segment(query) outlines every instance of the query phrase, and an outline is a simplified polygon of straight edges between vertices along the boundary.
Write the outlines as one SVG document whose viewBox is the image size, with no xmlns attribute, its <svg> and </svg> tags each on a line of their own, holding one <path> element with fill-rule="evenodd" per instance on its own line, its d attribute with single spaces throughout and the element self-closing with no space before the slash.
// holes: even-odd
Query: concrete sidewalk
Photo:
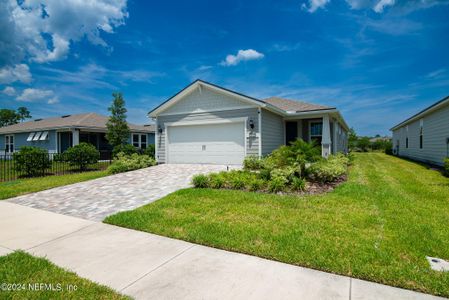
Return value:
<svg viewBox="0 0 449 300">
<path fill-rule="evenodd" d="M 246 255 L 224 251 L 159 236 L 39 210 L 7 202 L 0 202 L 0 256 L 16 249 L 22 249 L 36 256 L 44 256 L 56 264 L 69 269 L 81 276 L 106 285 L 118 291 L 139 299 L 443 299 L 437 297 L 350 278 L 272 261 Z"/>
</svg>

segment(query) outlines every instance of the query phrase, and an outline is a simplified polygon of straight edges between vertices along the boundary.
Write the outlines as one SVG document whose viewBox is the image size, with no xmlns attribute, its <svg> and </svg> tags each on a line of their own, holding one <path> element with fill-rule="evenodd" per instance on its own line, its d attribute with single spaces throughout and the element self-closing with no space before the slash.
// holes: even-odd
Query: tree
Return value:
<svg viewBox="0 0 449 300">
<path fill-rule="evenodd" d="M 126 114 L 127 110 L 125 107 L 125 102 L 123 98 L 121 93 L 113 93 L 112 95 L 114 98 L 111 106 L 107 109 L 112 113 L 107 123 L 107 129 L 106 138 L 110 144 L 114 147 L 119 147 L 122 145 L 126 144 L 130 134 L 130 130 L 126 121 Z"/>
<path fill-rule="evenodd" d="M 17 114 L 19 119 L 23 122 L 26 119 L 32 118 L 32 117 L 29 110 L 25 107 L 19 107 L 17 110 Z"/>
<path fill-rule="evenodd" d="M 354 129 L 355 128 L 350 128 L 348 138 L 348 145 L 350 150 L 353 150 L 356 146 L 357 148 L 357 143 L 358 139 L 357 135 Z"/>
<path fill-rule="evenodd" d="M 9 109 L 0 109 L 0 127 L 8 126 L 10 125 L 17 124 L 19 121 L 19 117 L 17 113 L 13 110 Z"/>
<path fill-rule="evenodd" d="M 369 138 L 367 137 L 362 137 L 358 139 L 357 146 L 361 151 L 366 152 L 369 150 L 371 144 Z"/>
</svg>

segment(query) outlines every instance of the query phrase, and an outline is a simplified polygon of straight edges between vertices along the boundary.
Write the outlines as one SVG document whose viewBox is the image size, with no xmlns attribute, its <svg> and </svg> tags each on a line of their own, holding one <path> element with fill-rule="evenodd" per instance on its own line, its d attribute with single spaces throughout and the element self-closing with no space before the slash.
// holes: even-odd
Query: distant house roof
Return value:
<svg viewBox="0 0 449 300">
<path fill-rule="evenodd" d="M 65 116 L 37 119 L 0 128 L 0 134 L 4 133 L 25 132 L 41 130 L 46 130 L 68 128 L 107 130 L 106 124 L 108 120 L 108 117 L 94 113 L 83 113 L 85 114 L 63 115 Z M 131 131 L 146 132 L 155 132 L 155 125 L 138 125 L 127 123 Z"/>
<path fill-rule="evenodd" d="M 288 112 L 292 111 L 295 112 L 300 112 L 311 111 L 331 109 L 335 109 L 335 107 L 326 106 L 315 104 L 305 102 L 301 101 L 288 99 L 277 97 L 272 97 L 262 100 L 263 101 L 278 108 Z"/>
<path fill-rule="evenodd" d="M 419 112 L 407 119 L 391 128 L 390 130 L 393 131 L 416 120 L 421 118 L 425 115 L 439 109 L 444 106 L 448 104 L 449 104 L 449 96 L 446 96 L 446 97 L 440 100 L 428 107 Z"/>
</svg>

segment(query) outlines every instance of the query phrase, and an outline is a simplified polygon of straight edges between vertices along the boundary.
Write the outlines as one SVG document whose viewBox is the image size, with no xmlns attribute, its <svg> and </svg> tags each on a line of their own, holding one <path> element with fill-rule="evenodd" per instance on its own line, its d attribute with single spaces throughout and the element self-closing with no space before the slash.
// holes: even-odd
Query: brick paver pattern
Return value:
<svg viewBox="0 0 449 300">
<path fill-rule="evenodd" d="M 163 164 L 157 166 L 110 176 L 56 188 L 13 198 L 7 201 L 14 203 L 28 206 L 53 212 L 82 218 L 94 221 L 101 221 L 107 216 L 120 211 L 130 210 L 159 199 L 177 190 L 191 186 L 192 175 L 201 174 L 226 170 L 227 166 L 213 165 L 169 164 Z"/>
</svg>

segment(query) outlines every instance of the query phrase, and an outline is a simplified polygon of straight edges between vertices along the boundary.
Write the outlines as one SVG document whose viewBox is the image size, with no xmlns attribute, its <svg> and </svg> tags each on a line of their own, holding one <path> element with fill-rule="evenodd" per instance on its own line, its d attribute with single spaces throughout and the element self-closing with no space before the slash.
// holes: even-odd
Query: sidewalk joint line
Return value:
<svg viewBox="0 0 449 300">
<path fill-rule="evenodd" d="M 57 237 L 48 241 L 46 241 L 32 247 L 25 249 L 25 251 L 29 251 L 30 250 L 41 246 L 57 240 L 65 237 L 72 234 L 80 231 L 90 226 L 97 224 L 98 223 L 94 223 L 82 227 L 72 232 L 67 233 Z"/>
<path fill-rule="evenodd" d="M 157 270 L 163 266 L 167 264 L 186 252 L 197 245 L 195 244 L 192 245 L 179 253 L 161 264 L 158 266 L 157 266 L 143 275 L 132 282 L 120 290 L 120 292 L 122 292 L 126 289 L 133 285 L 148 275 Z"/>
</svg>

